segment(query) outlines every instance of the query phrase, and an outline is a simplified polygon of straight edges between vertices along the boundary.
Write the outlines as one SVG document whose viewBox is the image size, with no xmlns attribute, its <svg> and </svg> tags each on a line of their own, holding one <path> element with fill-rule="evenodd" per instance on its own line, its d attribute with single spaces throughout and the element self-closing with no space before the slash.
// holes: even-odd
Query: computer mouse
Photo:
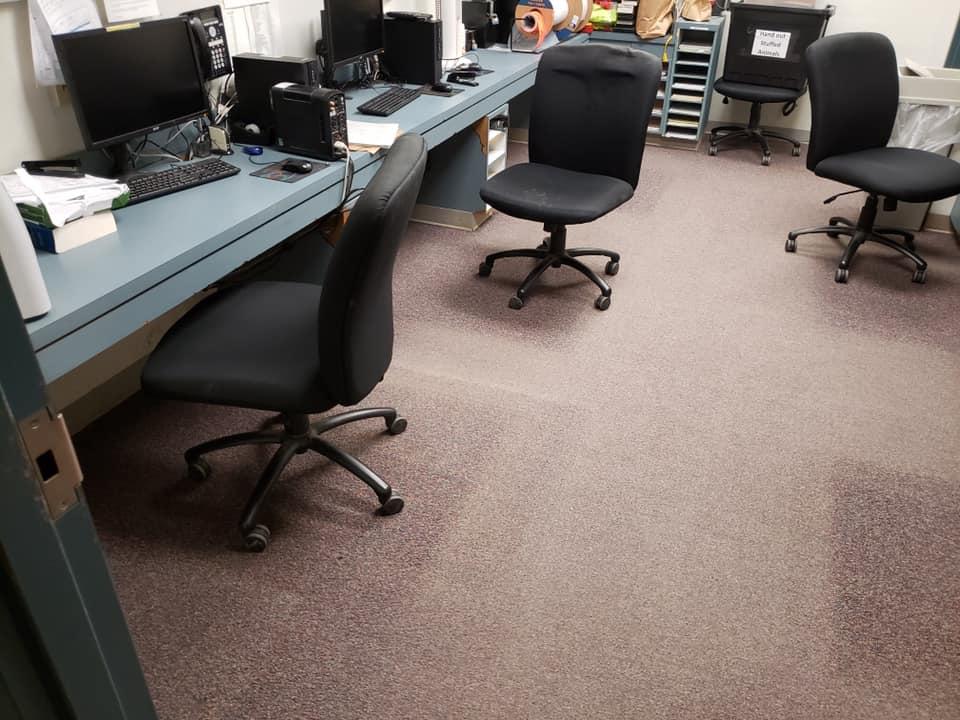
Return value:
<svg viewBox="0 0 960 720">
<path fill-rule="evenodd" d="M 313 166 L 310 162 L 303 160 L 295 160 L 291 159 L 284 162 L 281 167 L 285 171 L 301 174 L 306 174 L 312 172 Z"/>
<path fill-rule="evenodd" d="M 443 93 L 450 93 L 454 90 L 451 86 L 445 83 L 436 83 L 431 86 L 431 88 L 434 92 Z"/>
</svg>

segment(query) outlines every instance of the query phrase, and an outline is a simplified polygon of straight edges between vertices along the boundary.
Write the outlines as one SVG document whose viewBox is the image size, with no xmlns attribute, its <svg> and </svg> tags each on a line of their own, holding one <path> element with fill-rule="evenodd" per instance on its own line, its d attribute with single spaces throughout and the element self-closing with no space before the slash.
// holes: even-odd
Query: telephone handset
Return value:
<svg viewBox="0 0 960 720">
<path fill-rule="evenodd" d="M 183 13 L 189 20 L 190 26 L 194 33 L 200 62 L 206 80 L 224 76 L 232 73 L 232 67 L 220 5 L 215 5 Z"/>
</svg>

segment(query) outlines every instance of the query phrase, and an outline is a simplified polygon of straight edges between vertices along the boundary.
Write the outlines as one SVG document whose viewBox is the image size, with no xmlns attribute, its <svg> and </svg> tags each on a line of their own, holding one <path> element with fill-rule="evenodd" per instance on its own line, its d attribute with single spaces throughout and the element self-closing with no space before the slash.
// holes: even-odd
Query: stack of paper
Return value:
<svg viewBox="0 0 960 720">
<path fill-rule="evenodd" d="M 382 148 L 390 148 L 399 133 L 399 124 L 355 121 L 347 120 L 347 134 L 350 149 L 356 151 L 365 151 L 374 154 Z"/>
<path fill-rule="evenodd" d="M 69 178 L 29 174 L 24 169 L 18 168 L 15 175 L 5 175 L 0 180 L 15 203 L 42 209 L 53 227 L 61 227 L 72 220 L 125 204 L 129 191 L 127 186 L 114 180 L 87 175 L 81 178 Z"/>
</svg>

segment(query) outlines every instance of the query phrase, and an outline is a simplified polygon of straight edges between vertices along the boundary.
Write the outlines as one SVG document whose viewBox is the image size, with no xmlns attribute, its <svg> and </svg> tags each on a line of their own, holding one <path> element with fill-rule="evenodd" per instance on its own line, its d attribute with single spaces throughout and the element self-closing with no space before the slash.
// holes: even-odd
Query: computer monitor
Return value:
<svg viewBox="0 0 960 720">
<path fill-rule="evenodd" d="M 326 66 L 325 70 L 329 73 L 335 68 L 359 61 L 365 58 L 382 52 L 385 46 L 383 24 L 384 20 L 382 0 L 326 0 L 322 27 Z"/>
<path fill-rule="evenodd" d="M 85 143 L 89 149 L 120 145 L 124 141 L 197 118 L 209 112 L 209 102 L 187 18 L 178 17 L 133 25 L 126 29 L 107 30 L 101 29 L 53 36 L 54 44 Z"/>
</svg>

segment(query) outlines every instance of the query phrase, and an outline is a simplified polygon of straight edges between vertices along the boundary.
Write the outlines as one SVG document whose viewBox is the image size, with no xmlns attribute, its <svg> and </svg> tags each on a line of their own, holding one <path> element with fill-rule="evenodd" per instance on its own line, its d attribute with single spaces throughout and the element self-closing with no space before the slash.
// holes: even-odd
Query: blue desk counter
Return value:
<svg viewBox="0 0 960 720">
<path fill-rule="evenodd" d="M 40 265 L 54 307 L 47 316 L 26 324 L 47 383 L 57 379 L 234 270 L 335 209 L 342 193 L 343 162 L 335 163 L 295 183 L 283 183 L 250 176 L 257 168 L 246 155 L 239 153 L 225 159 L 243 170 L 239 175 L 116 211 L 117 233 L 61 255 L 40 253 Z M 384 88 L 349 91 L 350 119 L 399 123 L 402 131 L 420 133 L 432 149 L 533 86 L 539 55 L 480 50 L 480 63 L 495 72 L 478 77 L 479 87 L 462 87 L 463 92 L 451 97 L 422 96 L 386 119 L 358 115 L 351 109 L 380 92 Z M 366 184 L 379 166 L 382 157 L 354 152 L 356 171 L 355 188 Z M 257 162 L 279 160 L 288 155 L 267 149 Z"/>
</svg>

